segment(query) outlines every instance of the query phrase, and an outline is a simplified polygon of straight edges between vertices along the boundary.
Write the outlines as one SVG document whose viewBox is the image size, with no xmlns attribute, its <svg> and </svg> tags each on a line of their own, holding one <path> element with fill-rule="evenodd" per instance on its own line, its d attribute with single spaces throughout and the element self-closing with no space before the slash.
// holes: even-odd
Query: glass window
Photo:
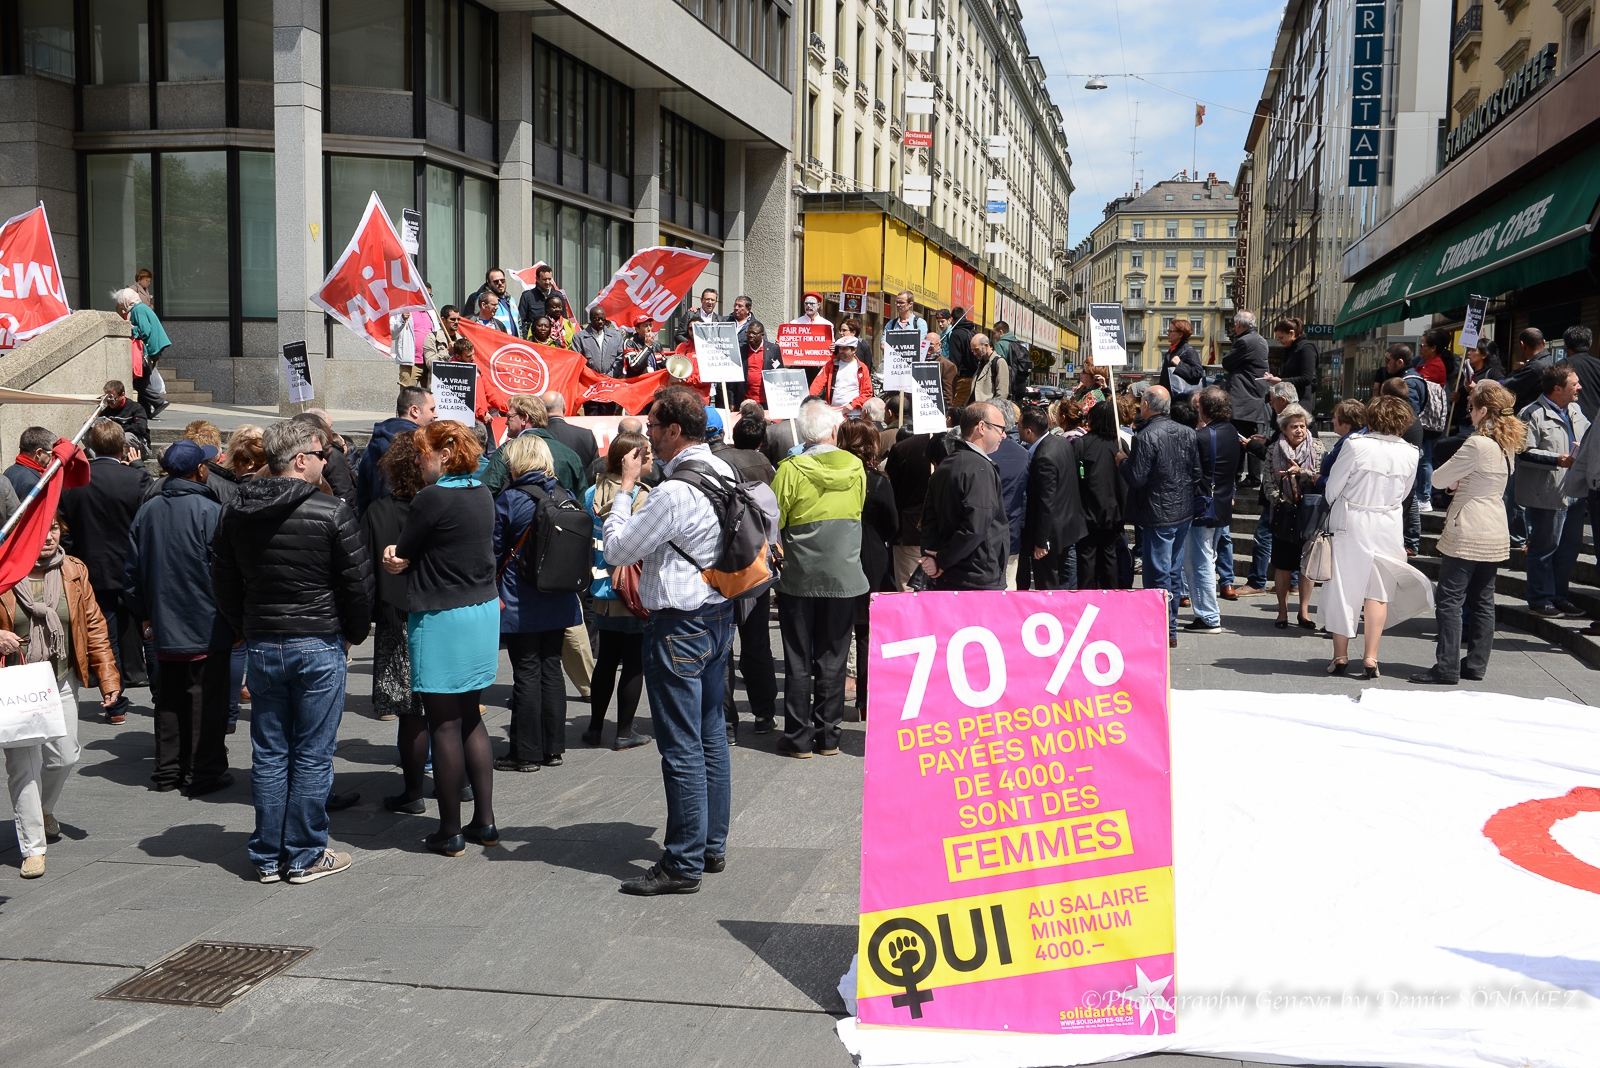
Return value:
<svg viewBox="0 0 1600 1068">
<path fill-rule="evenodd" d="M 1194 250 L 1191 258 L 1192 268 L 1204 268 L 1206 265 L 1206 255 L 1204 251 Z"/>
<path fill-rule="evenodd" d="M 534 202 L 534 221 L 533 225 L 534 261 L 554 265 L 556 254 L 556 205 L 551 201 L 535 197 Z"/>
<path fill-rule="evenodd" d="M 607 219 L 601 215 L 587 214 L 584 221 L 584 248 L 583 292 L 586 296 L 579 298 L 581 302 L 599 293 L 609 275 L 606 262 L 606 245 Z"/>
<path fill-rule="evenodd" d="M 1132 300 L 1142 300 L 1144 295 L 1142 284 L 1130 284 L 1128 296 Z"/>
<path fill-rule="evenodd" d="M 328 0 L 328 21 L 330 85 L 343 87 L 410 90 L 410 74 L 407 8 L 406 0 Z"/>
<path fill-rule="evenodd" d="M 1233 270 L 1236 266 L 1236 255 L 1235 251 L 1228 251 L 1226 259 L 1226 267 Z"/>
<path fill-rule="evenodd" d="M 1174 302 L 1176 299 L 1176 285 L 1170 283 L 1163 286 L 1163 299 L 1168 302 Z"/>
<path fill-rule="evenodd" d="M 226 152 L 164 152 L 160 158 L 162 245 L 159 275 L 162 279 L 161 311 L 168 317 L 225 317 L 229 316 L 228 203 Z"/>
<path fill-rule="evenodd" d="M 613 219 L 609 225 L 607 263 L 608 277 L 620 269 L 632 253 L 631 242 L 631 225 Z M 591 293 L 590 298 L 597 294 Z"/>
<path fill-rule="evenodd" d="M 1142 269 L 1143 265 L 1144 255 L 1142 251 L 1130 253 L 1130 266 L 1134 269 Z"/>
<path fill-rule="evenodd" d="M 1134 222 L 1132 225 L 1132 237 L 1135 239 L 1143 239 L 1145 224 L 1142 222 Z"/>
<path fill-rule="evenodd" d="M 91 155 L 86 158 L 87 184 L 86 194 L 89 259 L 86 284 L 86 304 L 95 309 L 115 311 L 111 292 L 132 284 L 135 272 L 142 267 L 154 269 L 150 155 L 142 154 Z M 165 279 L 157 278 L 156 285 L 161 287 Z"/>
<path fill-rule="evenodd" d="M 456 30 L 457 16 L 454 0 L 426 0 L 425 51 L 426 93 L 431 98 L 453 106 L 456 101 Z"/>
<path fill-rule="evenodd" d="M 1193 224 L 1193 237 L 1200 239 L 1204 239 L 1207 235 L 1207 223 L 1204 221 L 1195 221 Z"/>
<path fill-rule="evenodd" d="M 1168 251 L 1164 253 L 1164 267 L 1170 269 L 1177 268 L 1177 253 L 1174 251 Z"/>
<path fill-rule="evenodd" d="M 559 210 L 560 237 L 559 246 L 559 259 L 553 266 L 558 284 L 569 284 L 572 278 L 581 277 L 581 213 L 578 209 L 568 206 Z"/>
<path fill-rule="evenodd" d="M 270 83 L 274 81 L 273 56 L 273 0 L 238 0 L 239 76 L 242 81 Z"/>
<path fill-rule="evenodd" d="M 1202 285 L 1191 286 L 1191 303 L 1201 303 L 1204 299 L 1204 291 Z"/>
<path fill-rule="evenodd" d="M 1178 235 L 1178 222 L 1175 220 L 1166 220 L 1166 236 L 1169 238 L 1176 238 Z"/>
<path fill-rule="evenodd" d="M 269 152 L 240 151 L 239 155 L 240 183 L 242 313 L 245 318 L 275 318 L 277 314 L 275 220 L 275 184 L 274 155 Z"/>
<path fill-rule="evenodd" d="M 548 45 L 536 40 L 534 46 L 533 69 L 534 93 L 534 135 L 536 140 L 549 144 L 554 144 L 558 135 L 559 121 L 557 114 L 557 73 L 555 53 Z"/>
<path fill-rule="evenodd" d="M 1230 238 L 1237 238 L 1237 220 L 1231 220 L 1228 224 L 1228 231 L 1227 236 Z"/>
<path fill-rule="evenodd" d="M 1164 316 L 1162 319 L 1162 330 L 1163 334 L 1167 333 L 1171 328 L 1175 317 L 1171 316 Z"/>
<path fill-rule="evenodd" d="M 21 0 L 19 7 L 23 71 L 28 74 L 35 74 L 71 82 L 76 78 L 73 7 L 58 0 Z"/>
<path fill-rule="evenodd" d="M 432 286 L 438 302 L 450 302 L 465 294 L 457 258 L 457 189 L 455 173 L 439 167 L 426 166 L 426 202 L 424 224 L 425 276 Z"/>
<path fill-rule="evenodd" d="M 223 0 L 164 0 L 166 48 L 166 80 L 173 82 L 220 81 L 225 79 L 224 56 Z"/>
<path fill-rule="evenodd" d="M 563 150 L 574 154 L 578 153 L 580 119 L 579 114 L 580 105 L 579 96 L 582 79 L 576 65 L 569 61 L 562 64 L 561 73 L 561 97 L 562 131 L 561 146 Z"/>
<path fill-rule="evenodd" d="M 491 258 L 494 247 L 494 185 L 490 182 L 468 176 L 463 181 L 463 232 L 464 278 L 483 278 L 491 265 Z"/>
<path fill-rule="evenodd" d="M 92 84 L 101 85 L 129 84 L 149 81 L 149 38 L 146 5 L 119 0 L 92 0 L 90 14 Z"/>
<path fill-rule="evenodd" d="M 326 246 L 328 267 L 343 250 L 359 225 L 371 194 L 376 191 L 396 228 L 400 225 L 402 209 L 415 207 L 415 181 L 413 161 L 351 156 L 328 156 L 329 212 Z"/>
<path fill-rule="evenodd" d="M 494 16 L 485 9 L 469 3 L 464 6 L 464 107 L 469 115 L 488 121 L 493 118 L 494 77 L 495 73 L 494 53 L 495 37 Z"/>
</svg>

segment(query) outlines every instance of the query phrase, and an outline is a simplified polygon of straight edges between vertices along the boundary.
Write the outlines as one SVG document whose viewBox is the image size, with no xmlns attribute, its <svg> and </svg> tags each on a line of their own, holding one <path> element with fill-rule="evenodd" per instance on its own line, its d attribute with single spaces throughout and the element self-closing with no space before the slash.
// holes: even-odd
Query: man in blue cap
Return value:
<svg viewBox="0 0 1600 1068">
<path fill-rule="evenodd" d="M 155 693 L 156 765 L 152 778 L 158 792 L 182 788 L 192 797 L 215 792 L 232 785 L 225 743 L 229 714 L 230 652 L 235 639 L 232 630 L 215 605 L 210 574 L 210 549 L 224 509 L 209 484 L 207 462 L 217 457 L 219 449 L 183 438 L 167 447 L 161 461 L 168 474 L 160 494 L 142 505 L 131 526 L 124 578 L 124 598 L 161 664 Z"/>
</svg>

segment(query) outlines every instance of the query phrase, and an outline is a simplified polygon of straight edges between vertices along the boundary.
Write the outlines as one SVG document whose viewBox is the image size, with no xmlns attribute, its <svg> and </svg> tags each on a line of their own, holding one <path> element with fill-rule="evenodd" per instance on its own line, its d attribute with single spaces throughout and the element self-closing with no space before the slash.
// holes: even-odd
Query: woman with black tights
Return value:
<svg viewBox="0 0 1600 1068">
<path fill-rule="evenodd" d="M 1118 589 L 1121 585 L 1118 569 L 1118 544 L 1124 525 L 1125 483 L 1120 479 L 1116 462 L 1119 445 L 1115 419 L 1116 413 L 1110 403 L 1098 403 L 1090 411 L 1088 418 L 1089 432 L 1073 441 L 1080 479 L 1080 496 L 1089 532 L 1077 544 L 1078 577 L 1079 589 Z"/>
<path fill-rule="evenodd" d="M 398 542 L 385 548 L 382 562 L 388 574 L 407 574 L 407 636 L 413 691 L 421 695 L 428 730 L 404 730 L 411 717 L 402 718 L 403 764 L 421 766 L 431 732 L 440 827 L 424 840 L 429 849 L 447 856 L 462 856 L 467 837 L 488 847 L 499 843 L 492 807 L 492 751 L 479 711 L 481 691 L 493 682 L 497 671 L 500 613 L 494 578 L 494 499 L 476 476 L 482 450 L 471 429 L 455 421 L 439 420 L 413 433 L 423 487 L 414 497 Z M 476 802 L 473 823 L 461 826 L 462 778 L 470 781 Z M 420 798 L 420 783 L 407 782 L 407 793 L 385 801 L 408 804 Z"/>
<path fill-rule="evenodd" d="M 502 447 L 511 480 L 497 497 L 494 509 L 493 544 L 501 609 L 499 620 L 500 638 L 508 652 L 513 679 L 510 753 L 494 763 L 498 771 L 530 772 L 563 764 L 566 728 L 566 695 L 562 664 L 563 639 L 568 628 L 583 626 L 582 609 L 577 593 L 542 593 L 524 573 L 523 559 L 536 551 L 532 530 L 538 507 L 547 499 L 558 505 L 573 500 L 556 479 L 553 459 L 544 439 L 526 433 Z"/>
<path fill-rule="evenodd" d="M 603 549 L 603 525 L 620 486 L 622 458 L 637 448 L 642 449 L 646 470 L 650 462 L 648 441 L 641 433 L 623 432 L 614 437 L 608 450 L 606 471 L 586 493 L 584 502 L 594 519 L 595 569 L 607 573 L 590 587 L 599 640 L 599 649 L 591 678 L 591 720 L 582 738 L 586 745 L 600 746 L 604 721 L 615 684 L 618 702 L 617 731 L 612 748 L 619 751 L 649 743 L 651 737 L 635 732 L 632 727 L 643 686 L 642 660 L 644 621 L 629 610 L 613 588 L 610 570 L 605 563 Z M 631 505 L 636 513 L 650 491 L 642 485 L 634 487 Z M 620 685 L 616 676 L 620 666 Z"/>
</svg>

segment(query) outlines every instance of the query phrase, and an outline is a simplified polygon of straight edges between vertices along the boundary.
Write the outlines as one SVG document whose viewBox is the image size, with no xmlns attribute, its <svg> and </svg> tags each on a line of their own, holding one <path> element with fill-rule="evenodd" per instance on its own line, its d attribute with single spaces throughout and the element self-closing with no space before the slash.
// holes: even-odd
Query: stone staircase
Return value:
<svg viewBox="0 0 1600 1068">
<path fill-rule="evenodd" d="M 194 380 L 179 377 L 179 369 L 175 366 L 162 366 L 161 372 L 166 388 L 166 398 L 170 403 L 199 404 L 208 405 L 214 403 L 213 391 L 196 389 Z"/>
<path fill-rule="evenodd" d="M 1600 640 L 1580 633 L 1589 619 L 1547 618 L 1529 612 L 1526 599 L 1526 559 L 1524 551 L 1513 547 L 1510 559 L 1498 568 L 1496 583 L 1496 609 L 1498 624 L 1529 633 L 1568 650 L 1594 668 L 1600 669 Z M 1238 581 L 1244 583 L 1254 551 L 1254 533 L 1261 517 L 1254 490 L 1242 492 L 1233 514 L 1232 537 Z M 1595 619 L 1600 619 L 1600 570 L 1593 541 L 1587 538 L 1571 574 L 1571 598 Z M 1442 510 L 1422 514 L 1421 552 L 1410 560 L 1423 574 L 1436 581 L 1441 567 L 1437 546 L 1446 513 Z"/>
</svg>

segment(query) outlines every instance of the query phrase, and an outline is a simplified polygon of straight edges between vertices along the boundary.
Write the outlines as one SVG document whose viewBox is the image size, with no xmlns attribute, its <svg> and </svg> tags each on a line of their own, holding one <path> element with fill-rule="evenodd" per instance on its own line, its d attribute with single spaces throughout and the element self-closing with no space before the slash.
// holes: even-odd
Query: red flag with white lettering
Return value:
<svg viewBox="0 0 1600 1068">
<path fill-rule="evenodd" d="M 658 323 L 665 322 L 689 291 L 712 257 L 711 253 L 671 247 L 653 247 L 636 252 L 589 305 L 589 309 L 600 306 L 610 320 L 626 329 L 634 327 L 639 319 L 648 316 Z"/>
<path fill-rule="evenodd" d="M 387 356 L 393 347 L 389 316 L 411 311 L 434 310 L 421 277 L 404 247 L 376 192 L 372 193 L 361 221 L 346 248 L 321 287 L 310 299 Z"/>
<path fill-rule="evenodd" d="M 52 449 L 54 457 L 62 462 L 62 466 L 49 481 L 40 486 L 37 497 L 30 497 L 31 506 L 0 548 L 0 592 L 9 591 L 30 572 L 36 563 L 49 528 L 57 512 L 60 496 L 64 489 L 73 489 L 89 484 L 89 462 L 82 448 L 63 438 L 56 441 Z"/>
<path fill-rule="evenodd" d="M 41 202 L 38 207 L 7 221 L 0 229 L 0 350 L 10 349 L 20 342 L 33 337 L 71 314 L 44 206 Z"/>
</svg>

